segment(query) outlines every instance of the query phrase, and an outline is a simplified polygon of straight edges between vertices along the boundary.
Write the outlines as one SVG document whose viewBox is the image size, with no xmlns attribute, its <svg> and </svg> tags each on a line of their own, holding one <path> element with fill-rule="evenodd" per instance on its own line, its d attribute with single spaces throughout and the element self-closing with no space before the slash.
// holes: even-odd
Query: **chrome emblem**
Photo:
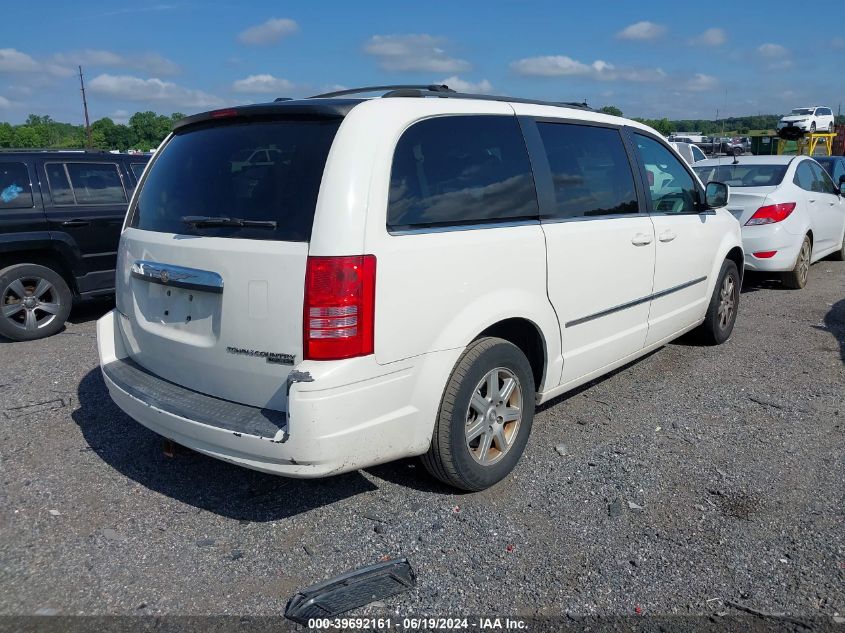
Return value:
<svg viewBox="0 0 845 633">
<path fill-rule="evenodd" d="M 165 269 L 161 269 L 159 275 L 160 280 L 163 284 L 167 284 L 169 280 L 169 274 L 167 270 Z"/>
</svg>

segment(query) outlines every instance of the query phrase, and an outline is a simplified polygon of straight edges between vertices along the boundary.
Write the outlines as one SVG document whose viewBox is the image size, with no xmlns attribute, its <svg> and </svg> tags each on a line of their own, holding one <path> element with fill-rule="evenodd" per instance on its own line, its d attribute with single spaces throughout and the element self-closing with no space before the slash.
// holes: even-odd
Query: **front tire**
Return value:
<svg viewBox="0 0 845 633">
<path fill-rule="evenodd" d="M 705 344 L 718 345 L 728 340 L 734 327 L 738 310 L 741 280 L 737 266 L 732 260 L 725 260 L 722 265 L 704 321 L 699 329 L 700 338 Z"/>
<path fill-rule="evenodd" d="M 444 392 L 434 430 L 431 447 L 421 460 L 429 473 L 450 486 L 468 491 L 477 491 L 490 487 L 508 475 L 520 459 L 528 440 L 533 420 L 536 391 L 531 367 L 525 355 L 518 347 L 503 339 L 488 337 L 473 342 L 458 360 Z"/>
<path fill-rule="evenodd" d="M 794 267 L 790 272 L 783 273 L 782 282 L 787 288 L 794 289 L 801 289 L 805 287 L 807 282 L 810 265 L 812 249 L 812 245 L 808 234 L 804 238 Z"/>
<path fill-rule="evenodd" d="M 15 264 L 0 271 L 0 335 L 15 341 L 23 341 L 39 339 L 55 334 L 62 328 L 70 313 L 72 301 L 72 294 L 67 284 L 61 276 L 51 268 L 34 264 Z"/>
</svg>

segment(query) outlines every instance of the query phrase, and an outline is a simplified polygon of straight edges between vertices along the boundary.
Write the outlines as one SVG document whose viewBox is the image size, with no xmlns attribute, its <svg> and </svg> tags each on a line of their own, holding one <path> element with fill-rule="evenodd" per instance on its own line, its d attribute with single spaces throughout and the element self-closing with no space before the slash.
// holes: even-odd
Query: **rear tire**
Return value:
<svg viewBox="0 0 845 633">
<path fill-rule="evenodd" d="M 529 438 L 535 407 L 535 386 L 531 367 L 525 355 L 518 347 L 503 339 L 488 337 L 472 342 L 458 361 L 444 391 L 429 451 L 421 459 L 430 474 L 448 485 L 467 491 L 477 491 L 490 487 L 508 475 L 519 461 Z"/>
<path fill-rule="evenodd" d="M 830 257 L 836 261 L 845 261 L 845 234 L 844 232 L 841 245 L 839 250 L 834 252 Z"/>
<path fill-rule="evenodd" d="M 735 324 L 738 310 L 741 281 L 737 265 L 731 260 L 725 260 L 722 265 L 704 321 L 698 331 L 700 339 L 703 343 L 710 345 L 720 345 L 729 339 Z"/>
<path fill-rule="evenodd" d="M 805 287 L 807 282 L 809 271 L 812 249 L 812 245 L 809 236 L 805 236 L 794 267 L 791 271 L 782 274 L 782 282 L 787 288 L 794 289 L 801 289 Z"/>
<path fill-rule="evenodd" d="M 62 328 L 71 310 L 72 294 L 65 280 L 54 269 L 34 264 L 15 264 L 0 271 L 0 334 L 14 341 L 23 341 L 39 339 L 55 334 Z"/>
</svg>

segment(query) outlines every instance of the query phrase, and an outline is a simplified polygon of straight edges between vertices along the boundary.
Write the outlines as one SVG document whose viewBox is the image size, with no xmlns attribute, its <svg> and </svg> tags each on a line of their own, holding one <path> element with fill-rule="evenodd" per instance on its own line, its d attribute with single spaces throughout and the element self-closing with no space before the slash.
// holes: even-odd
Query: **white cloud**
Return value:
<svg viewBox="0 0 845 633">
<path fill-rule="evenodd" d="M 119 109 L 110 114 L 108 118 L 111 118 L 115 124 L 128 124 L 129 119 L 131 115 L 127 110 Z"/>
<path fill-rule="evenodd" d="M 290 19 L 271 18 L 261 24 L 250 27 L 239 33 L 238 40 L 242 43 L 248 45 L 267 45 L 276 43 L 282 39 L 298 31 L 299 27 L 295 21 Z"/>
<path fill-rule="evenodd" d="M 462 79 L 454 75 L 441 80 L 435 83 L 447 85 L 450 88 L 459 92 L 468 93 L 490 94 L 493 90 L 493 86 L 486 78 L 478 82 L 471 82 Z"/>
<path fill-rule="evenodd" d="M 463 72 L 471 69 L 471 64 L 467 61 L 449 56 L 442 47 L 444 40 L 427 34 L 407 34 L 405 35 L 375 35 L 368 40 L 363 49 L 366 53 L 378 58 L 383 69 L 391 71 L 452 73 Z"/>
<path fill-rule="evenodd" d="M 727 37 L 726 33 L 722 28 L 708 28 L 700 34 L 692 39 L 690 43 L 694 45 L 709 46 L 718 46 L 722 45 L 727 41 Z"/>
<path fill-rule="evenodd" d="M 121 68 L 139 70 L 152 75 L 172 75 L 180 73 L 180 68 L 176 63 L 157 53 L 127 54 L 123 55 L 107 50 L 84 49 L 85 50 L 60 53 L 53 56 L 53 60 L 58 64 L 70 66 L 95 66 Z"/>
<path fill-rule="evenodd" d="M 667 30 L 665 26 L 648 21 L 641 21 L 628 26 L 621 31 L 617 33 L 617 38 L 626 40 L 643 41 L 655 40 L 665 34 Z"/>
<path fill-rule="evenodd" d="M 636 82 L 649 82 L 660 81 L 666 77 L 666 73 L 660 68 L 619 68 L 602 60 L 597 60 L 589 64 L 584 63 L 567 56 L 560 55 L 556 56 L 544 56 L 522 59 L 511 63 L 511 68 L 518 74 L 526 76 L 556 77 L 567 76 L 574 76 L 606 81 L 618 80 Z"/>
<path fill-rule="evenodd" d="M 763 57 L 770 59 L 784 57 L 788 55 L 788 49 L 781 45 L 772 43 L 765 43 L 757 48 L 757 52 Z"/>
<path fill-rule="evenodd" d="M 294 88 L 294 84 L 286 79 L 274 77 L 272 74 L 257 74 L 235 81 L 231 87 L 234 92 L 251 94 L 264 93 L 273 93 L 278 94 L 292 91 Z"/>
<path fill-rule="evenodd" d="M 6 98 L 2 96 L 0 96 L 0 108 L 5 109 L 11 107 L 11 101 Z"/>
<path fill-rule="evenodd" d="M 202 91 L 187 88 L 155 78 L 143 79 L 135 76 L 102 74 L 87 82 L 91 93 L 98 94 L 114 98 L 145 103 L 159 103 L 190 108 L 200 108 L 213 107 L 223 104 L 220 98 Z"/>
<path fill-rule="evenodd" d="M 719 85 L 719 80 L 713 76 L 700 73 L 696 73 L 692 78 L 685 82 L 683 86 L 685 90 L 692 92 L 705 92 L 716 89 Z"/>
<path fill-rule="evenodd" d="M 46 63 L 37 61 L 29 55 L 12 48 L 5 49 L 0 49 L 0 73 L 38 73 L 45 72 L 51 75 L 58 76 L 69 76 L 74 74 L 74 69 L 62 66 L 52 63 Z"/>
</svg>

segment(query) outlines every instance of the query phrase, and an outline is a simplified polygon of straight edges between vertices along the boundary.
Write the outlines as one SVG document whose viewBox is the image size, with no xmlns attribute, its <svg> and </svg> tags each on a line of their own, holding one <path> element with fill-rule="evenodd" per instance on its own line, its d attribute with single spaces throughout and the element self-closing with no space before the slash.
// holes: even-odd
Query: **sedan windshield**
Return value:
<svg viewBox="0 0 845 633">
<path fill-rule="evenodd" d="M 744 164 L 727 164 L 721 165 L 695 166 L 693 169 L 704 183 L 712 181 L 721 182 L 733 187 L 753 187 L 776 186 L 781 183 L 787 170 L 788 165 Z"/>
</svg>

